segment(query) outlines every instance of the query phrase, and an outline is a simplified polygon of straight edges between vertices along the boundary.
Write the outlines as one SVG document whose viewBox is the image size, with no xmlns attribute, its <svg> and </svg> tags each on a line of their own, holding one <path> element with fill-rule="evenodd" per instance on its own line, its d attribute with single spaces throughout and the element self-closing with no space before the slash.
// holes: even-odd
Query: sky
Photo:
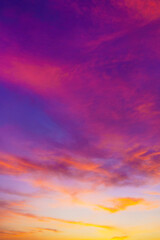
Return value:
<svg viewBox="0 0 160 240">
<path fill-rule="evenodd" d="M 160 240 L 160 81 L 160 0 L 4 0 L 0 0 L 0 7 L 0 239 L 19 240 L 141 240 Z"/>
</svg>

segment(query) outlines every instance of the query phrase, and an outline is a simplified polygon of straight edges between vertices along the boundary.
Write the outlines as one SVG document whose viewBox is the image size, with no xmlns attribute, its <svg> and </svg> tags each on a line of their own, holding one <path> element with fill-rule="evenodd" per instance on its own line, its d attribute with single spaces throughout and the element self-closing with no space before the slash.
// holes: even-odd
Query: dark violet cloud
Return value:
<svg viewBox="0 0 160 240">
<path fill-rule="evenodd" d="M 157 17 L 146 22 L 142 21 L 143 15 L 137 19 L 129 14 L 129 9 L 133 7 L 128 1 L 124 1 L 127 8 L 121 9 L 123 4 L 117 4 L 113 1 L 99 3 L 96 1 L 76 2 L 68 1 L 39 1 L 39 5 L 32 1 L 1 1 L 1 24 L 6 30 L 2 36 L 6 51 L 2 47 L 1 72 L 1 117 L 0 122 L 3 135 L 1 139 L 1 150 L 9 152 L 14 155 L 18 153 L 18 157 L 29 157 L 31 162 L 35 156 L 31 156 L 34 147 L 43 148 L 45 152 L 53 150 L 62 158 L 71 157 L 76 159 L 80 158 L 99 163 L 98 169 L 105 168 L 110 171 L 115 182 L 126 180 L 132 175 L 133 179 L 141 172 L 143 177 L 148 176 L 148 170 L 144 166 L 142 171 L 137 168 L 136 159 L 132 161 L 126 159 L 127 150 L 138 146 L 148 150 L 158 150 L 159 136 L 159 74 L 159 60 L 155 43 L 159 38 L 158 23 Z M 12 151 L 13 133 L 15 134 L 15 141 L 30 141 L 30 149 Z M 67 171 L 68 167 L 62 159 L 57 169 Z M 122 23 L 123 15 L 130 20 L 128 24 Z M 142 7 L 137 4 L 132 11 L 141 11 Z M 151 163 L 156 163 L 155 157 L 150 159 Z M 112 165 L 110 159 L 119 167 Z M 53 156 L 51 161 L 57 161 Z M 11 133 L 6 129 L 13 129 Z M 98 12 L 103 12 L 100 17 Z"/>
</svg>

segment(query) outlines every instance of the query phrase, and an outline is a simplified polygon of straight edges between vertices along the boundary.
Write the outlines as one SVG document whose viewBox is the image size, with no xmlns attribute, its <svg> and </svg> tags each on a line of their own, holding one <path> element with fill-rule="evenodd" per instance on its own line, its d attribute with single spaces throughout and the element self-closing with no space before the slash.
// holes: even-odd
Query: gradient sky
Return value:
<svg viewBox="0 0 160 240">
<path fill-rule="evenodd" d="M 0 239 L 43 240 L 160 240 L 160 235 L 160 0 L 0 0 Z"/>
</svg>

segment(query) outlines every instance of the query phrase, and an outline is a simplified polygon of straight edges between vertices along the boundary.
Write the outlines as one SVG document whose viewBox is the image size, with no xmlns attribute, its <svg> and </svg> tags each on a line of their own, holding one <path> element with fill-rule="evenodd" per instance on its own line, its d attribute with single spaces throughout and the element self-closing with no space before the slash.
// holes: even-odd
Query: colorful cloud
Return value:
<svg viewBox="0 0 160 240">
<path fill-rule="evenodd" d="M 119 199 L 114 199 L 111 201 L 113 205 L 113 207 L 107 207 L 100 205 L 96 206 L 99 208 L 110 212 L 113 213 L 127 209 L 128 207 L 137 205 L 141 204 L 145 204 L 145 203 L 144 199 L 140 198 L 117 198 Z"/>
<path fill-rule="evenodd" d="M 118 1 L 78 0 L 0 0 L 0 7 L 0 156 L 0 238 L 18 239 L 52 239 L 54 235 L 57 240 L 61 238 L 65 240 L 100 239 L 156 240 L 160 238 L 158 225 L 159 221 L 160 161 L 160 63 L 160 4 L 158 0 L 122 0 Z"/>
</svg>

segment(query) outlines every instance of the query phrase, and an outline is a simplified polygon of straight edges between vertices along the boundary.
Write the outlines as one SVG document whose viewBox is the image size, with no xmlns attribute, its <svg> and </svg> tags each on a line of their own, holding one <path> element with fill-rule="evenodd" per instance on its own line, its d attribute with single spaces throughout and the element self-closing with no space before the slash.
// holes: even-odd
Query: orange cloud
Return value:
<svg viewBox="0 0 160 240">
<path fill-rule="evenodd" d="M 12 155 L 0 153 L 0 171 L 4 173 L 11 174 L 16 174 L 25 173 L 26 171 L 26 166 L 25 168 L 26 164 L 25 163 L 23 164 L 19 164 L 22 163 L 22 159 L 12 156 Z"/>
<path fill-rule="evenodd" d="M 147 194 L 156 196 L 160 196 L 160 192 L 156 192 L 154 191 L 152 192 L 146 192 Z"/>
<path fill-rule="evenodd" d="M 45 231 L 48 231 L 56 233 L 62 232 L 56 229 L 44 228 L 35 228 L 31 231 L 24 231 L 8 230 L 1 230 L 0 233 L 0 237 L 3 238 L 19 237 L 23 236 L 27 236 L 28 234 L 32 234 Z"/>
<path fill-rule="evenodd" d="M 52 163 L 47 163 L 51 165 L 48 167 L 46 163 L 39 163 L 33 162 L 30 160 L 14 156 L 8 154 L 0 153 L 0 170 L 7 173 L 17 174 L 21 174 L 25 173 L 29 171 L 33 171 L 33 170 L 45 172 L 46 171 L 53 171 L 54 169 L 54 163 L 56 167 L 62 163 L 67 164 L 67 166 L 71 166 L 79 170 L 86 171 L 86 172 L 91 171 L 96 173 L 100 173 L 105 175 L 109 175 L 109 173 L 105 170 L 99 168 L 100 166 L 99 164 L 90 162 L 80 162 L 80 160 L 76 160 L 70 157 L 66 158 L 62 157 L 58 158 L 51 164 Z"/>
<path fill-rule="evenodd" d="M 128 236 L 115 236 L 110 240 L 123 240 L 128 238 Z"/>
<path fill-rule="evenodd" d="M 116 212 L 124 210 L 131 206 L 134 206 L 140 204 L 144 204 L 145 202 L 146 201 L 142 198 L 132 198 L 128 197 L 130 198 L 118 198 L 111 200 L 111 202 L 113 205 L 113 207 L 108 207 L 100 205 L 97 205 L 98 208 L 108 211 L 112 213 L 116 213 Z"/>
<path fill-rule="evenodd" d="M 160 153 L 159 146 L 154 146 L 154 148 L 150 148 L 141 146 L 138 146 L 134 148 L 129 150 L 126 154 L 126 163 L 134 168 L 137 172 L 138 173 L 142 175 L 144 174 L 147 176 L 151 176 L 155 178 L 156 179 L 154 180 L 159 179 L 160 173 L 160 160 L 159 162 L 160 157 Z"/>
<path fill-rule="evenodd" d="M 64 162 L 65 162 L 71 166 L 75 167 L 76 169 L 81 170 L 88 172 L 92 172 L 101 174 L 102 175 L 110 177 L 111 175 L 111 173 L 105 169 L 101 168 L 101 164 L 99 163 L 95 163 L 90 161 L 90 162 L 86 160 L 86 159 L 82 161 L 82 159 L 76 159 L 69 157 L 67 158 L 62 158 L 58 160 Z"/>
<path fill-rule="evenodd" d="M 14 175 L 23 174 L 29 172 L 38 171 L 42 173 L 48 173 L 50 172 L 61 173 L 61 172 L 65 174 L 66 173 L 67 175 L 67 167 L 64 163 L 64 165 L 61 165 L 58 161 L 50 162 L 41 162 L 32 161 L 32 160 L 15 156 L 9 154 L 5 154 L 0 152 L 0 172 L 7 174 L 10 174 Z"/>
<path fill-rule="evenodd" d="M 30 198 L 28 197 L 36 198 L 40 198 L 42 195 L 42 193 L 38 192 L 31 193 L 27 193 L 18 191 L 15 189 L 9 189 L 1 187 L 0 188 L 0 193 L 6 194 L 9 195 L 16 195 L 21 197 Z"/>
<path fill-rule="evenodd" d="M 0 200 L 0 208 L 3 209 L 23 209 L 28 206 L 30 206 L 24 201 L 14 201 Z"/>
<path fill-rule="evenodd" d="M 79 226 L 92 227 L 101 228 L 109 230 L 113 230 L 117 229 L 116 227 L 107 225 L 101 225 L 92 223 L 88 223 L 80 221 L 74 221 L 61 219 L 57 218 L 49 217 L 38 216 L 33 214 L 25 213 L 15 212 L 11 212 L 14 214 L 18 216 L 26 217 L 34 219 L 38 221 L 45 222 L 51 221 L 55 221 L 68 224 L 81 225 Z"/>
<path fill-rule="evenodd" d="M 26 235 L 34 233 L 32 232 L 34 231 L 29 231 L 27 232 L 23 231 L 19 231 L 5 230 L 1 230 L 0 232 L 0 236 L 3 237 L 7 237 L 8 236 L 9 237 L 14 236 L 12 237 L 16 236 L 17 237 Z"/>
<path fill-rule="evenodd" d="M 58 233 L 62 232 L 56 229 L 44 228 L 37 228 L 35 229 L 39 232 L 48 231 Z"/>
</svg>

